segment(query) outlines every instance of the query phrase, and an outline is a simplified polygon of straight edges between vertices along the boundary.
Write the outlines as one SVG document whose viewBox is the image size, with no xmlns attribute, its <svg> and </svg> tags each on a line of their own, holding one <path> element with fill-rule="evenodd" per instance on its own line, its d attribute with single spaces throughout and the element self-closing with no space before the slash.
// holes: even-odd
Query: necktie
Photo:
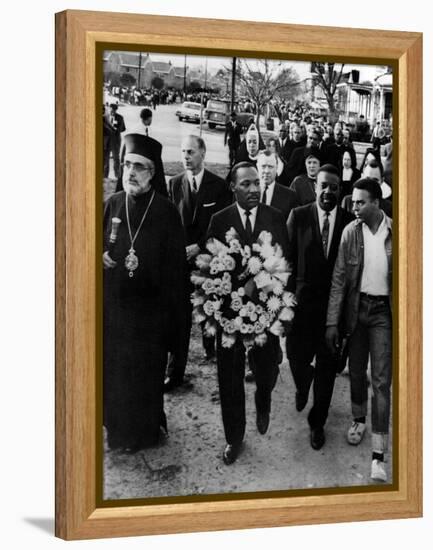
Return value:
<svg viewBox="0 0 433 550">
<path fill-rule="evenodd" d="M 148 136 L 148 132 L 149 132 L 147 125 L 145 128 L 145 135 Z"/>
<path fill-rule="evenodd" d="M 265 185 L 265 188 L 263 194 L 261 203 L 262 202 L 263 204 L 267 204 L 267 195 L 268 185 Z"/>
<path fill-rule="evenodd" d="M 194 194 L 196 194 L 198 190 L 196 178 L 193 175 L 192 182 L 192 186 Z"/>
<path fill-rule="evenodd" d="M 325 216 L 322 229 L 322 242 L 324 254 L 325 258 L 327 258 L 328 249 L 329 229 L 329 212 L 325 212 Z"/>
<path fill-rule="evenodd" d="M 251 242 L 252 236 L 252 226 L 250 218 L 251 212 L 250 210 L 245 210 L 246 221 L 245 226 L 245 231 L 247 235 L 248 240 L 250 240 Z"/>
</svg>

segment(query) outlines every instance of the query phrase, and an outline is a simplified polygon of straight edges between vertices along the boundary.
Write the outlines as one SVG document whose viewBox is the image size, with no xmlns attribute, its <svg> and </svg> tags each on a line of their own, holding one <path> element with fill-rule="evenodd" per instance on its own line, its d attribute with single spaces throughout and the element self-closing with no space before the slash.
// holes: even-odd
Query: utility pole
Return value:
<svg viewBox="0 0 433 550">
<path fill-rule="evenodd" d="M 139 52 L 139 58 L 138 75 L 137 86 L 139 90 L 141 87 L 141 72 L 142 58 L 142 54 L 143 53 Z"/>
<path fill-rule="evenodd" d="M 207 88 L 207 69 L 208 59 L 206 56 L 205 61 L 205 76 L 204 87 L 206 91 Z"/>
<path fill-rule="evenodd" d="M 186 96 L 186 73 L 187 67 L 186 63 L 187 59 L 187 55 L 185 53 L 184 60 L 184 83 L 183 87 L 184 95 L 184 100 Z"/>
<path fill-rule="evenodd" d="M 233 56 L 232 69 L 232 77 L 231 96 L 231 111 L 235 110 L 234 109 L 235 99 L 235 86 L 236 68 L 236 64 L 237 58 Z"/>
</svg>

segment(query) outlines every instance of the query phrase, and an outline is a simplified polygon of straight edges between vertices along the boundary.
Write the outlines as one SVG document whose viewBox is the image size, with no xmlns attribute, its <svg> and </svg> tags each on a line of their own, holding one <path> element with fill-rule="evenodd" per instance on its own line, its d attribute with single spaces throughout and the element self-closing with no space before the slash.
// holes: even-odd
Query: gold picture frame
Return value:
<svg viewBox="0 0 433 550">
<path fill-rule="evenodd" d="M 422 516 L 422 147 L 422 35 L 417 33 L 201 19 L 83 11 L 67 11 L 56 14 L 56 535 L 66 540 L 171 533 L 415 517 Z M 217 55 L 238 55 L 284 59 L 344 60 L 362 63 L 381 63 L 394 67 L 394 127 L 398 128 L 394 141 L 394 168 L 399 178 L 394 209 L 398 222 L 395 266 L 398 294 L 394 302 L 398 312 L 394 330 L 394 370 L 397 387 L 394 397 L 398 424 L 394 443 L 395 479 L 387 491 L 366 487 L 352 491 L 298 491 L 295 495 L 272 497 L 261 494 L 249 497 L 178 499 L 160 503 L 101 506 L 97 499 L 101 466 L 97 460 L 98 428 L 101 424 L 101 385 L 98 381 L 97 366 L 101 360 L 101 325 L 98 321 L 102 294 L 100 258 L 100 223 L 102 212 L 96 183 L 102 161 L 97 148 L 96 109 L 100 91 L 96 85 L 97 57 L 102 43 L 118 49 L 144 46 L 162 51 Z"/>
</svg>

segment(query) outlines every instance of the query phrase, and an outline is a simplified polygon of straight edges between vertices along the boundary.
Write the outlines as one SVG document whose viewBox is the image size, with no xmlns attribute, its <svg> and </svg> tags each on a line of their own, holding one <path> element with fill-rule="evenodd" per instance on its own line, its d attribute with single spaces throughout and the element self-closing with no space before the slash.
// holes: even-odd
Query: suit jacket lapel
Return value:
<svg viewBox="0 0 433 550">
<path fill-rule="evenodd" d="M 342 216 L 342 211 L 337 207 L 336 217 L 334 227 L 332 238 L 329 250 L 328 258 L 333 257 L 337 255 L 340 239 L 341 234 Z"/>
<path fill-rule="evenodd" d="M 188 179 L 186 172 L 185 172 L 182 178 L 181 183 L 179 187 L 180 197 L 180 208 L 182 216 L 182 219 L 184 226 L 189 226 L 192 222 L 193 214 L 191 200 L 191 192 Z"/>
<path fill-rule="evenodd" d="M 208 174 L 205 168 L 203 176 L 202 181 L 198 190 L 196 197 L 195 205 L 193 213 L 192 222 L 193 223 L 195 222 L 199 204 L 200 206 L 204 203 L 204 199 L 207 193 L 207 189 L 209 185 L 208 178 Z"/>
<path fill-rule="evenodd" d="M 313 222 L 314 234 L 316 241 L 319 245 L 323 259 L 325 259 L 325 256 L 323 252 L 322 237 L 320 229 L 318 210 L 316 203 L 312 203 L 311 206 L 311 213 Z"/>
</svg>

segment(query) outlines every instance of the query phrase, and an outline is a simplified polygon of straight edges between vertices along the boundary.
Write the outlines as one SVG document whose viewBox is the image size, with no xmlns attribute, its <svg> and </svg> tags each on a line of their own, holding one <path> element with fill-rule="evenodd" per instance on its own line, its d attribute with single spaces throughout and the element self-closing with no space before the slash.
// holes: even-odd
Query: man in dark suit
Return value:
<svg viewBox="0 0 433 550">
<path fill-rule="evenodd" d="M 354 149 L 350 142 L 345 141 L 344 136 L 344 132 L 342 128 L 341 124 L 337 123 L 334 127 L 334 143 L 330 144 L 323 144 L 321 149 L 322 159 L 323 163 L 328 163 L 333 165 L 341 171 L 342 165 L 342 159 L 344 152 L 350 149 Z"/>
<path fill-rule="evenodd" d="M 292 329 L 287 337 L 287 353 L 296 388 L 296 409 L 301 412 L 307 403 L 311 384 L 314 379 L 314 402 L 308 416 L 311 433 L 310 442 L 313 449 L 319 450 L 325 442 L 324 429 L 332 396 L 337 366 L 337 356 L 331 353 L 325 342 L 326 320 L 327 307 L 333 270 L 343 229 L 353 219 L 353 215 L 338 206 L 339 186 L 340 179 L 337 169 L 328 163 L 320 168 L 317 179 L 316 194 L 316 202 L 294 209 L 289 218 L 287 225 L 289 237 L 289 259 L 293 269 L 288 282 L 288 289 L 296 294 L 298 304 L 295 313 Z M 316 357 L 315 367 L 310 363 Z"/>
<path fill-rule="evenodd" d="M 285 257 L 287 257 L 287 231 L 282 214 L 275 209 L 260 202 L 260 180 L 256 169 L 252 163 L 243 162 L 235 165 L 232 170 L 232 188 L 237 202 L 211 217 L 207 238 L 213 237 L 224 243 L 227 230 L 234 228 L 238 234 L 242 245 L 254 243 L 262 230 L 272 233 L 273 242 L 281 245 Z M 218 380 L 224 430 L 227 443 L 223 453 L 223 462 L 228 465 L 236 460 L 240 451 L 245 431 L 245 394 L 244 390 L 245 348 L 241 340 L 237 339 L 231 348 L 223 347 L 221 331 L 217 335 L 217 358 Z M 277 336 L 269 333 L 267 342 L 263 347 L 253 346 L 250 352 L 254 360 L 256 388 L 255 396 L 256 412 L 256 422 L 259 433 L 264 434 L 268 429 L 271 404 L 271 393 L 276 383 L 278 372 L 278 354 L 279 340 Z"/>
<path fill-rule="evenodd" d="M 125 126 L 123 117 L 117 113 L 118 105 L 114 103 L 110 105 L 110 111 L 107 122 L 110 134 L 109 145 L 109 152 L 113 156 L 114 169 L 114 173 L 116 180 L 120 175 L 120 155 L 121 135 L 125 130 Z M 104 177 L 108 177 L 109 165 L 104 168 Z"/>
<path fill-rule="evenodd" d="M 224 145 L 228 144 L 229 150 L 229 156 L 230 168 L 234 163 L 236 152 L 241 142 L 242 126 L 237 122 L 236 117 L 236 113 L 232 112 L 230 116 L 231 120 L 227 122 L 225 131 L 224 140 Z"/>
<path fill-rule="evenodd" d="M 287 164 L 287 168 L 289 175 L 289 184 L 293 181 L 296 176 L 306 173 L 305 160 L 312 151 L 321 161 L 322 157 L 319 147 L 321 138 L 317 130 L 312 128 L 308 130 L 307 139 L 307 144 L 302 147 L 298 147 L 294 149 Z"/>
<path fill-rule="evenodd" d="M 206 232 L 212 215 L 221 210 L 231 203 L 232 197 L 226 181 L 204 168 L 204 161 L 206 153 L 206 146 L 204 140 L 198 136 L 190 135 L 183 139 L 181 153 L 185 171 L 170 179 L 169 184 L 170 197 L 180 213 L 186 237 L 186 252 L 190 273 L 195 267 L 195 258 L 204 247 L 206 240 Z M 168 391 L 182 384 L 187 361 L 191 327 L 191 310 L 190 295 L 193 289 L 189 286 L 185 302 L 185 309 L 187 317 L 184 331 L 180 346 L 170 356 L 164 390 Z M 215 343 L 213 337 L 208 337 L 203 333 L 203 343 L 206 359 L 211 360 L 215 354 Z"/>
</svg>

